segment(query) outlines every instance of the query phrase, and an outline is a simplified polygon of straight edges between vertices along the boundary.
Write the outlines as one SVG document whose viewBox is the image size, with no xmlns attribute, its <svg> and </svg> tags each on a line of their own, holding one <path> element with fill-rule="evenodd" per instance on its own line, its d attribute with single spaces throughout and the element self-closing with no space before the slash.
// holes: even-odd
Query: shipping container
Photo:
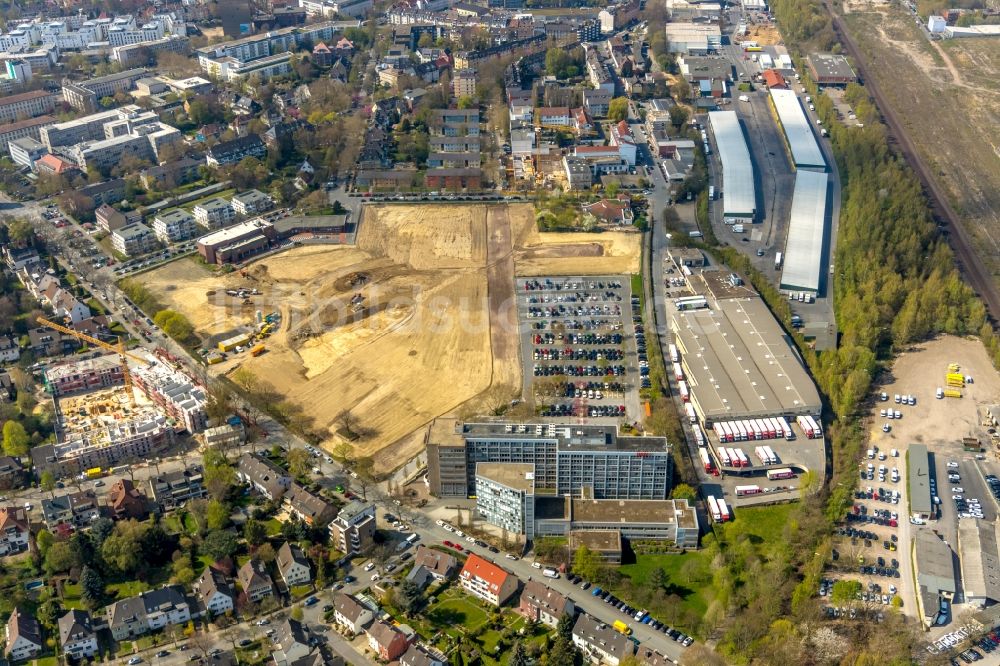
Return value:
<svg viewBox="0 0 1000 666">
<path fill-rule="evenodd" d="M 780 251 L 776 253 L 775 262 L 775 270 L 779 270 L 782 266 L 782 259 L 783 255 Z"/>
<path fill-rule="evenodd" d="M 784 417 L 780 417 L 779 420 L 780 423 L 784 432 L 784 436 L 786 440 L 790 441 L 794 439 L 794 432 L 790 426 L 788 422 Z"/>
<path fill-rule="evenodd" d="M 693 405 L 689 402 L 685 404 L 685 411 L 687 415 L 688 419 L 690 423 L 697 423 L 697 416 Z"/>
<path fill-rule="evenodd" d="M 673 364 L 679 362 L 679 354 L 676 345 L 672 344 L 668 344 L 668 352 L 670 360 Z"/>
<path fill-rule="evenodd" d="M 738 434 L 737 441 L 747 441 L 749 435 L 748 434 L 747 429 L 743 421 L 735 423 Z"/>
<path fill-rule="evenodd" d="M 700 426 L 695 425 L 694 430 L 695 441 L 699 447 L 705 447 L 707 444 L 707 440 L 703 431 Z"/>
<path fill-rule="evenodd" d="M 717 499 L 717 504 L 722 522 L 729 522 L 731 515 L 729 509 L 726 502 L 721 498 Z"/>
<path fill-rule="evenodd" d="M 778 464 L 779 460 L 773 450 L 770 446 L 763 446 L 765 452 L 769 460 L 769 464 Z"/>
<path fill-rule="evenodd" d="M 708 496 L 707 501 L 708 509 L 711 516 L 714 522 L 721 522 L 722 518 L 719 508 L 718 502 L 714 496 Z"/>
<path fill-rule="evenodd" d="M 675 380 L 679 382 L 683 380 L 684 376 L 683 371 L 679 363 L 674 362 L 672 367 L 674 374 Z"/>
<path fill-rule="evenodd" d="M 962 392 L 954 389 L 947 389 L 943 391 L 944 397 L 953 398 L 962 398 Z"/>
<path fill-rule="evenodd" d="M 758 418 L 755 422 L 758 428 L 759 434 L 759 439 L 763 440 L 765 439 L 769 439 L 769 428 L 764 420 Z"/>
<path fill-rule="evenodd" d="M 815 418 L 811 416 L 807 416 L 808 419 L 813 431 L 813 437 L 818 438 L 822 437 L 822 428 L 819 422 Z"/>
<path fill-rule="evenodd" d="M 774 439 L 783 436 L 784 432 L 782 428 L 778 419 L 772 417 L 768 419 L 769 431 L 770 439 Z"/>
<path fill-rule="evenodd" d="M 767 478 L 770 480 L 777 480 L 795 478 L 795 473 L 789 468 L 779 468 L 777 469 L 771 469 L 767 471 Z"/>
<path fill-rule="evenodd" d="M 770 462 L 765 451 L 762 446 L 757 446 L 754 451 L 756 456 L 762 465 L 766 465 Z"/>
<path fill-rule="evenodd" d="M 748 457 L 742 449 L 737 449 L 736 452 L 740 461 L 740 467 L 750 467 L 750 461 Z"/>
<path fill-rule="evenodd" d="M 965 381 L 965 376 L 960 373 L 948 373 L 945 378 L 950 381 L 956 381 L 964 383 Z"/>
<path fill-rule="evenodd" d="M 743 486 L 736 486 L 735 489 L 736 494 L 738 497 L 754 495 L 759 494 L 762 492 L 760 487 L 756 485 L 747 485 Z"/>
<path fill-rule="evenodd" d="M 718 451 L 719 457 L 723 466 L 732 466 L 731 458 L 730 458 L 727 447 L 719 447 Z"/>
<path fill-rule="evenodd" d="M 682 380 L 678 382 L 678 387 L 679 393 L 682 399 L 685 403 L 689 402 L 690 398 L 689 391 L 686 381 Z"/>
<path fill-rule="evenodd" d="M 699 448 L 699 454 L 705 471 L 710 473 L 714 469 L 712 464 L 706 448 Z"/>
<path fill-rule="evenodd" d="M 735 434 L 730 423 L 726 422 L 721 424 L 725 432 L 725 442 L 729 443 L 733 442 L 735 438 Z"/>
</svg>

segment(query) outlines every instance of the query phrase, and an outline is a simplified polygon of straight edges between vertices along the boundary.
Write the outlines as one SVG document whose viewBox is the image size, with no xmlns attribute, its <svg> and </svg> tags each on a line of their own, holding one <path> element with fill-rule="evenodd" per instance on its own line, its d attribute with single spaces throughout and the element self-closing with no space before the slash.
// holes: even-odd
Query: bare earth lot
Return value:
<svg viewBox="0 0 1000 666">
<path fill-rule="evenodd" d="M 924 160 L 936 170 L 936 176 L 947 189 L 952 204 L 962 217 L 980 256 L 996 280 L 1000 273 L 1000 135 L 996 132 L 1000 122 L 1000 40 L 989 38 L 954 39 L 930 43 L 914 23 L 912 15 L 894 5 L 853 7 L 844 18 L 872 65 L 871 71 L 903 120 Z"/>
<path fill-rule="evenodd" d="M 391 470 L 423 448 L 422 427 L 437 416 L 480 408 L 491 386 L 515 396 L 522 382 L 513 298 L 513 274 L 598 274 L 638 272 L 640 235 L 538 234 L 532 206 L 368 206 L 355 246 L 304 246 L 262 259 L 226 276 L 215 275 L 192 261 L 180 261 L 144 275 L 143 280 L 163 303 L 188 315 L 198 332 L 214 341 L 249 329 L 256 311 L 282 313 L 281 328 L 266 341 L 268 352 L 255 359 L 244 353 L 212 370 L 228 372 L 243 364 L 300 408 L 329 447 L 340 441 L 338 416 L 349 409 L 365 436 L 355 444 L 360 455 L 375 455 L 378 467 Z M 225 289 L 256 287 L 260 292 L 249 305 L 225 294 Z"/>
</svg>

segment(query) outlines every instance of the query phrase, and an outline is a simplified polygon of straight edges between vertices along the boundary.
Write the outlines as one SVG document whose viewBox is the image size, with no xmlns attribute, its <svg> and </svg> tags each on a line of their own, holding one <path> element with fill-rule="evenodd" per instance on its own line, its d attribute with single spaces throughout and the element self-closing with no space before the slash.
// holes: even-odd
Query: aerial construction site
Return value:
<svg viewBox="0 0 1000 666">
<path fill-rule="evenodd" d="M 253 262 L 227 274 L 214 273 L 190 261 L 177 261 L 143 275 L 143 282 L 165 306 L 185 314 L 202 338 L 205 357 L 226 348 L 226 360 L 210 366 L 214 375 L 245 367 L 298 409 L 296 417 L 330 447 L 343 440 L 342 419 L 347 412 L 364 435 L 351 441 L 360 455 L 374 455 L 378 468 L 392 468 L 424 447 L 422 427 L 444 414 L 481 410 L 490 397 L 501 392 L 509 400 L 519 395 L 522 384 L 514 275 L 621 275 L 639 272 L 639 234 L 539 233 L 531 205 L 425 205 L 366 206 L 354 246 L 300 246 Z"/>
</svg>

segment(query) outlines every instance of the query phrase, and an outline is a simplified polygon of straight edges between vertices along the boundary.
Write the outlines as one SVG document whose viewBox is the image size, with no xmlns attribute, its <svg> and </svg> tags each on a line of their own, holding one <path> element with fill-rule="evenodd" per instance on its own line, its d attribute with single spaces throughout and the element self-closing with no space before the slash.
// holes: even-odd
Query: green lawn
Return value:
<svg viewBox="0 0 1000 666">
<path fill-rule="evenodd" d="M 710 563 L 701 552 L 689 552 L 684 554 L 664 555 L 639 555 L 635 564 L 624 565 L 620 567 L 620 572 L 631 579 L 635 585 L 644 585 L 654 569 L 659 568 L 664 570 L 669 581 L 678 581 L 683 580 L 679 572 L 685 563 L 691 559 L 704 560 L 704 565 L 709 567 Z M 683 605 L 702 615 L 713 597 L 713 593 L 709 585 L 701 588 L 692 589 L 686 594 L 681 594 Z"/>
<path fill-rule="evenodd" d="M 34 663 L 38 666 L 58 666 L 59 662 L 56 656 L 47 656 L 35 660 Z"/>
<path fill-rule="evenodd" d="M 140 593 L 151 589 L 150 585 L 144 581 L 135 580 L 119 583 L 113 583 L 106 586 L 107 593 L 119 600 L 138 595 Z"/>
<path fill-rule="evenodd" d="M 194 535 L 199 532 L 199 527 L 198 522 L 194 515 L 187 511 L 184 515 L 184 527 L 186 531 L 190 534 Z"/>
<path fill-rule="evenodd" d="M 82 609 L 83 605 L 81 599 L 81 588 L 79 584 L 75 584 L 65 583 L 62 587 L 63 594 L 62 605 L 66 610 L 77 609 Z"/>
<path fill-rule="evenodd" d="M 473 602 L 465 598 L 456 596 L 451 598 L 445 599 L 435 604 L 427 610 L 427 615 L 434 623 L 442 628 L 449 634 L 456 635 L 458 631 L 463 630 L 474 632 L 484 625 L 488 620 L 487 614 Z"/>
<path fill-rule="evenodd" d="M 265 522 L 266 532 L 268 536 L 275 536 L 281 533 L 282 523 L 273 517 Z"/>
</svg>

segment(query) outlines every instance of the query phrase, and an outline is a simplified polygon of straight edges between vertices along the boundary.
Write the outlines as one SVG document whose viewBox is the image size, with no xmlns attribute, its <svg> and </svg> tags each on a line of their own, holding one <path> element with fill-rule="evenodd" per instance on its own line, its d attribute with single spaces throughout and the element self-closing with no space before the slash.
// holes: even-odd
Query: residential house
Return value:
<svg viewBox="0 0 1000 666">
<path fill-rule="evenodd" d="M 17 390 L 12 379 L 7 371 L 0 369 L 0 401 L 13 402 L 16 398 Z M 6 477 L 0 476 L 0 489 L 9 489 L 10 486 L 5 486 L 10 480 Z"/>
<path fill-rule="evenodd" d="M 537 110 L 538 125 L 545 127 L 549 127 L 570 126 L 571 122 L 569 107 L 542 107 Z"/>
<path fill-rule="evenodd" d="M 629 225 L 633 223 L 634 218 L 627 195 L 623 195 L 618 199 L 603 199 L 597 202 L 590 204 L 584 204 L 582 207 L 585 211 L 601 221 L 608 223 L 622 225 Z"/>
<path fill-rule="evenodd" d="M 195 204 L 192 212 L 197 223 L 202 226 L 210 230 L 214 230 L 225 226 L 235 219 L 235 212 L 230 201 L 220 197 L 213 197 Z"/>
<path fill-rule="evenodd" d="M 20 348 L 12 337 L 7 335 L 2 335 L 0 338 L 0 362 L 9 363 L 15 363 L 20 357 Z"/>
<path fill-rule="evenodd" d="M 333 52 L 325 43 L 321 42 L 314 47 L 312 53 L 312 62 L 319 67 L 328 67 L 332 65 L 335 57 Z"/>
<path fill-rule="evenodd" d="M 169 243 L 186 240 L 195 236 L 198 232 L 195 218 L 184 209 L 177 208 L 159 213 L 154 217 L 153 230 L 160 242 Z"/>
<path fill-rule="evenodd" d="M 164 511 L 180 507 L 192 499 L 199 499 L 207 496 L 208 492 L 204 485 L 203 470 L 199 465 L 193 465 L 185 469 L 168 472 L 149 479 L 149 484 L 153 501 Z"/>
<path fill-rule="evenodd" d="M 308 584 L 312 581 L 310 562 L 299 546 L 286 541 L 278 550 L 276 560 L 278 572 L 286 586 L 290 589 L 294 586 Z"/>
<path fill-rule="evenodd" d="M 288 472 L 260 455 L 248 453 L 244 453 L 241 457 L 237 466 L 237 478 L 271 501 L 279 500 L 292 485 L 292 477 Z"/>
<path fill-rule="evenodd" d="M 22 463 L 16 458 L 9 456 L 0 456 L 0 489 L 4 490 L 23 486 L 24 481 L 24 469 Z M 5 393 L 6 387 L 0 386 L 0 396 Z M 8 398 L 13 400 L 13 395 Z M 11 389 L 14 385 L 11 381 Z"/>
<path fill-rule="evenodd" d="M 208 565 L 203 573 L 193 584 L 193 590 L 205 612 L 213 616 L 221 615 L 234 610 L 234 598 L 233 591 L 224 574 L 213 567 Z"/>
<path fill-rule="evenodd" d="M 95 216 L 97 224 L 101 229 L 109 233 L 121 227 L 125 226 L 128 222 L 125 215 L 108 204 L 101 204 L 95 211 Z"/>
<path fill-rule="evenodd" d="M 516 577 L 500 567 L 474 554 L 470 554 L 460 574 L 460 581 L 461 587 L 474 596 L 492 605 L 499 607 L 505 603 L 517 589 L 518 581 Z"/>
<path fill-rule="evenodd" d="M 630 166 L 636 166 L 637 147 L 629 125 L 625 120 L 611 126 L 610 137 L 610 145 L 618 147 L 620 157 Z"/>
<path fill-rule="evenodd" d="M 127 257 L 133 257 L 148 253 L 159 248 L 159 244 L 155 233 L 146 225 L 140 222 L 134 222 L 118 228 L 111 232 L 111 242 L 114 250 Z"/>
<path fill-rule="evenodd" d="M 10 661 L 20 661 L 34 658 L 42 651 L 44 644 L 42 639 L 41 628 L 37 620 L 22 608 L 15 606 L 6 626 L 6 639 L 5 654 Z"/>
<path fill-rule="evenodd" d="M 266 147 L 259 135 L 253 134 L 248 135 L 229 141 L 219 143 L 209 149 L 206 156 L 207 165 L 213 167 L 223 166 L 236 163 L 248 157 L 260 159 L 266 155 Z"/>
<path fill-rule="evenodd" d="M 585 658 L 596 664 L 607 664 L 611 666 L 618 666 L 622 659 L 633 655 L 635 646 L 629 638 L 608 625 L 602 623 L 583 612 L 578 618 L 573 628 L 572 637 L 574 644 L 581 650 Z"/>
<path fill-rule="evenodd" d="M 407 650 L 415 637 L 411 629 L 408 634 L 403 628 L 407 625 L 394 626 L 381 620 L 375 620 L 366 631 L 368 638 L 369 647 L 377 654 L 379 659 L 387 661 L 393 661 L 399 659 Z"/>
<path fill-rule="evenodd" d="M 106 607 L 106 622 L 115 640 L 120 641 L 141 636 L 151 631 L 155 631 L 170 625 L 186 624 L 192 617 L 190 605 L 180 585 L 169 585 L 159 589 L 141 593 L 136 596 L 120 600 Z"/>
<path fill-rule="evenodd" d="M 30 533 L 30 525 L 27 513 L 23 507 L 17 506 L 0 507 L 0 557 L 21 552 L 28 549 Z"/>
<path fill-rule="evenodd" d="M 358 601 L 354 596 L 342 592 L 335 595 L 334 602 L 334 621 L 339 625 L 347 628 L 354 634 L 359 634 L 375 618 L 372 610 Z"/>
<path fill-rule="evenodd" d="M 58 356 L 70 353 L 80 346 L 79 340 L 73 336 L 65 335 L 45 327 L 39 327 L 28 330 L 29 342 L 29 349 L 36 357 L 53 356 Z"/>
<path fill-rule="evenodd" d="M 17 272 L 24 268 L 40 263 L 40 258 L 34 247 L 18 247 L 8 244 L 3 246 L 3 252 L 4 262 L 11 271 Z"/>
<path fill-rule="evenodd" d="M 581 158 L 567 155 L 562 159 L 568 186 L 570 190 L 581 190 L 590 188 L 593 182 L 593 173 L 587 161 Z"/>
<path fill-rule="evenodd" d="M 424 569 L 430 577 L 437 581 L 445 581 L 454 575 L 457 568 L 457 561 L 455 557 L 449 554 L 420 545 L 417 549 L 414 557 L 413 571 Z"/>
<path fill-rule="evenodd" d="M 197 180 L 200 176 L 198 169 L 204 163 L 188 156 L 178 160 L 143 170 L 140 174 L 140 180 L 144 188 L 149 189 L 168 190 Z"/>
<path fill-rule="evenodd" d="M 251 558 L 239 569 L 237 577 L 245 595 L 248 600 L 255 603 L 275 594 L 274 584 L 263 563 L 259 559 Z"/>
<path fill-rule="evenodd" d="M 311 653 L 310 640 L 305 626 L 295 619 L 287 618 L 276 627 L 275 633 L 272 637 L 272 642 L 275 647 L 272 656 L 276 666 L 291 666 Z"/>
<path fill-rule="evenodd" d="M 116 520 L 125 520 L 129 519 L 144 520 L 150 514 L 149 500 L 141 491 L 136 488 L 131 480 L 122 478 L 112 485 L 107 494 L 107 505 Z"/>
<path fill-rule="evenodd" d="M 336 516 L 336 509 L 332 504 L 321 497 L 311 492 L 293 481 L 285 494 L 283 503 L 291 513 L 308 525 L 318 527 L 326 526 Z"/>
<path fill-rule="evenodd" d="M 88 658 L 93 656 L 97 653 L 98 647 L 96 633 L 93 628 L 89 612 L 85 610 L 73 609 L 58 619 L 59 639 L 62 651 L 65 655 L 74 659 Z"/>
<path fill-rule="evenodd" d="M 43 516 L 46 524 L 50 529 L 60 524 L 66 524 L 78 528 L 87 526 L 100 517 L 100 508 L 96 494 L 91 490 L 86 490 L 42 500 L 41 505 Z"/>
<path fill-rule="evenodd" d="M 252 189 L 233 196 L 231 203 L 236 214 L 246 216 L 256 215 L 269 210 L 274 207 L 274 202 L 272 198 L 266 194 L 255 189 Z"/>
<path fill-rule="evenodd" d="M 353 555 L 365 551 L 373 545 L 376 528 L 375 504 L 366 504 L 355 500 L 343 507 L 337 516 L 329 525 L 333 546 L 347 555 Z"/>
<path fill-rule="evenodd" d="M 530 581 L 525 584 L 517 611 L 530 620 L 550 626 L 555 627 L 563 615 L 575 615 L 575 604 L 567 597 L 538 581 Z"/>
<path fill-rule="evenodd" d="M 417 643 L 414 643 L 399 660 L 400 666 L 445 666 L 448 658 L 435 648 Z"/>
</svg>

